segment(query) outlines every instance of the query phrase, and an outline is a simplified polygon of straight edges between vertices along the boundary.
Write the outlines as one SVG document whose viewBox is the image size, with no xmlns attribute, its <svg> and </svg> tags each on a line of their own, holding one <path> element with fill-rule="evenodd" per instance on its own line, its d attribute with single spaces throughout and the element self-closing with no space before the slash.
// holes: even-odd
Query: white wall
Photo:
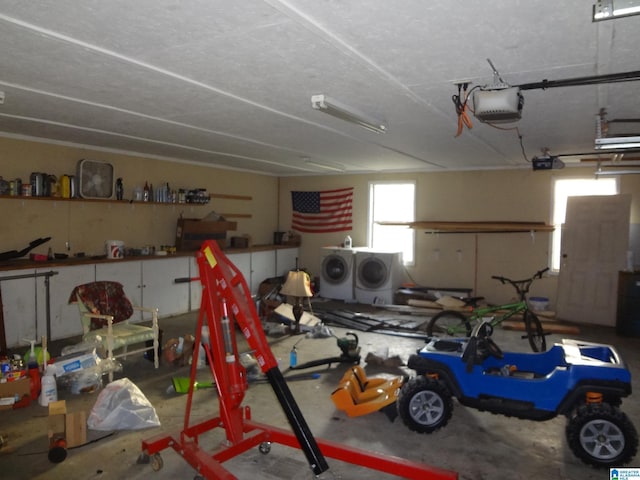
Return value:
<svg viewBox="0 0 640 480">
<path fill-rule="evenodd" d="M 289 177 L 280 179 L 280 210 L 279 225 L 282 230 L 290 229 L 291 209 L 290 192 L 294 190 L 311 191 L 354 186 L 353 213 L 353 231 L 328 234 L 302 234 L 300 265 L 309 269 L 313 273 L 320 270 L 319 252 L 322 246 L 339 245 L 348 232 L 353 237 L 354 246 L 364 245 L 367 236 L 368 183 L 373 180 L 415 180 L 417 188 L 416 221 L 504 221 L 551 222 L 552 198 L 552 179 L 556 176 L 593 176 L 594 167 L 534 172 L 528 169 L 491 171 L 372 175 L 341 175 L 310 177 Z M 423 286 L 473 288 L 476 295 L 482 295 L 492 302 L 509 301 L 514 295 L 512 288 L 491 279 L 492 274 L 516 278 L 524 278 L 549 265 L 550 233 L 462 234 L 432 234 L 417 230 L 416 235 L 416 265 L 407 269 L 407 279 Z M 631 223 L 640 223 L 640 176 L 621 176 L 621 192 L 633 194 Z M 556 277 L 552 276 L 535 282 L 531 295 L 549 297 L 553 309 L 556 295 Z"/>
</svg>

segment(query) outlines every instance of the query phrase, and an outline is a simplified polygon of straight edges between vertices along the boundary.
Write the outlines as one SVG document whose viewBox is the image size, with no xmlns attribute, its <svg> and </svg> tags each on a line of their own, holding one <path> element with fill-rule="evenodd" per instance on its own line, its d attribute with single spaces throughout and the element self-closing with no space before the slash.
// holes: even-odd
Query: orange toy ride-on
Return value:
<svg viewBox="0 0 640 480">
<path fill-rule="evenodd" d="M 383 411 L 392 422 L 397 416 L 396 402 L 405 377 L 400 376 L 389 379 L 378 377 L 368 378 L 362 367 L 356 365 L 349 369 L 342 378 L 337 389 L 332 393 L 331 398 L 337 408 L 345 412 L 349 417 L 362 416 L 377 411 Z"/>
<path fill-rule="evenodd" d="M 141 456 L 150 456 L 152 468 L 157 471 L 162 468 L 161 450 L 171 447 L 180 455 L 205 479 L 236 479 L 234 475 L 223 467 L 222 463 L 256 446 L 264 453 L 268 453 L 273 442 L 303 450 L 313 474 L 317 476 L 329 469 L 325 456 L 409 479 L 453 480 L 458 478 L 457 473 L 428 466 L 393 456 L 389 456 L 314 438 L 278 366 L 277 360 L 270 349 L 245 280 L 240 272 L 228 259 L 215 242 L 209 240 L 204 242 L 197 255 L 202 293 L 202 300 L 196 331 L 195 345 L 201 345 L 201 329 L 205 322 L 209 329 L 211 345 L 204 346 L 218 394 L 219 409 L 218 416 L 192 423 L 191 413 L 198 356 L 194 354 L 182 430 L 168 434 L 164 433 L 143 441 Z M 241 405 L 248 385 L 246 373 L 239 360 L 234 332 L 236 322 L 252 349 L 259 366 L 266 376 L 289 422 L 291 430 L 268 425 L 252 420 L 250 407 Z M 223 428 L 226 434 L 226 441 L 210 453 L 205 451 L 199 446 L 199 437 L 214 428 Z"/>
</svg>

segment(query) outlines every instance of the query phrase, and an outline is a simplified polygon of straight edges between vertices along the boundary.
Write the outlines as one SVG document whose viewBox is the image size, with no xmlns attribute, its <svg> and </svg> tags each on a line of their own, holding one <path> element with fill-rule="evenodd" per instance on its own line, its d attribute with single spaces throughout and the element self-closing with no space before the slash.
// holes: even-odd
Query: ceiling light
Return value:
<svg viewBox="0 0 640 480">
<path fill-rule="evenodd" d="M 319 95 L 313 95 L 311 98 L 312 107 L 318 110 L 345 121 L 356 124 L 370 131 L 377 133 L 386 133 L 387 127 L 383 123 L 351 107 L 345 105 L 325 95 L 321 94 Z"/>
<path fill-rule="evenodd" d="M 632 136 L 630 137 L 621 137 L 599 138 L 595 138 L 595 149 L 627 149 L 640 148 L 640 136 Z"/>
<path fill-rule="evenodd" d="M 593 7 L 593 21 L 597 21 L 608 20 L 628 16 L 640 14 L 640 0 L 598 0 Z"/>
<path fill-rule="evenodd" d="M 595 172 L 596 177 L 597 176 L 612 176 L 621 175 L 636 174 L 640 174 L 640 169 L 634 170 L 602 170 L 600 169 Z"/>
</svg>

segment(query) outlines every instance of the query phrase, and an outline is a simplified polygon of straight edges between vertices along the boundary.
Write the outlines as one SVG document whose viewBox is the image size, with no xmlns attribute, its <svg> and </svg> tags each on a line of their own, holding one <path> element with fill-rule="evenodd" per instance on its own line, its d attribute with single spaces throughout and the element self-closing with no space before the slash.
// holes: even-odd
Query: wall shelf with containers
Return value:
<svg viewBox="0 0 640 480">
<path fill-rule="evenodd" d="M 124 197 L 125 186 L 122 177 L 117 177 L 114 165 L 108 162 L 85 158 L 77 162 L 75 175 L 63 174 L 59 176 L 41 172 L 32 172 L 24 183 L 21 178 L 5 180 L 0 175 L 0 199 L 39 200 L 98 202 L 164 205 L 176 205 L 203 206 L 208 204 L 212 198 L 219 199 L 252 201 L 252 196 L 224 194 L 209 194 L 206 188 L 171 188 L 168 182 L 161 182 L 159 187 L 153 189 L 153 184 L 146 180 L 143 185 L 137 184 L 131 192 L 132 196 L 129 200 Z M 251 218 L 251 214 L 240 214 L 228 213 L 221 216 L 235 218 Z"/>
<path fill-rule="evenodd" d="M 170 206 L 176 206 L 180 205 L 197 207 L 202 206 L 207 206 L 210 199 L 220 199 L 250 201 L 254 198 L 250 196 L 208 193 L 206 202 L 170 202 L 148 201 L 125 199 L 119 200 L 112 198 L 99 199 L 95 198 L 84 198 L 80 197 L 68 198 L 57 196 L 39 196 L 17 195 L 0 195 L 0 200 L 44 201 L 65 202 L 75 202 L 73 203 L 88 202 L 106 203 L 117 204 L 153 205 Z M 234 213 L 221 213 L 220 215 L 226 218 L 252 218 L 252 214 Z"/>
</svg>

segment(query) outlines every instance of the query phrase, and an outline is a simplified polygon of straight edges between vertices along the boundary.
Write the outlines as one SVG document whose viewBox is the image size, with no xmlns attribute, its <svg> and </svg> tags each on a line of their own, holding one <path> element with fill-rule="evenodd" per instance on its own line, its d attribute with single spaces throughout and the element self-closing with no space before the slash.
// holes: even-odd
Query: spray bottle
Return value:
<svg viewBox="0 0 640 480">
<path fill-rule="evenodd" d="M 28 363 L 28 369 L 34 368 L 38 369 L 38 359 L 35 352 L 35 346 L 36 340 L 33 340 L 23 339 L 24 342 L 29 343 L 30 343 L 30 351 L 24 356 L 28 358 L 27 365 Z"/>
</svg>

